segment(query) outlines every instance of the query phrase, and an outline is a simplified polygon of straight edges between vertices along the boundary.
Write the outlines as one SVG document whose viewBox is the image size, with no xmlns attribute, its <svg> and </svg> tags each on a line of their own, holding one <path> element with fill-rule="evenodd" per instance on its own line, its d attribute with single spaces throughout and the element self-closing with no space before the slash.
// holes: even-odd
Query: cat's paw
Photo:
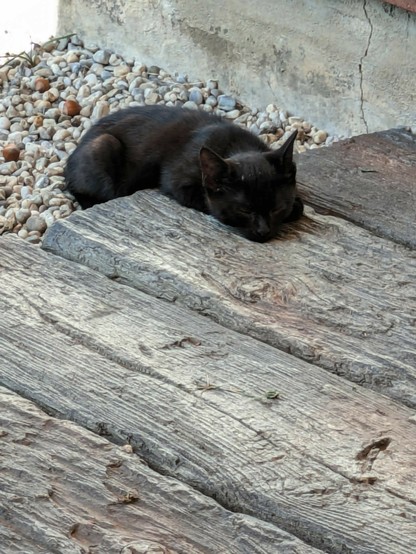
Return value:
<svg viewBox="0 0 416 554">
<path fill-rule="evenodd" d="M 293 208 L 292 206 L 292 211 L 289 216 L 285 219 L 285 222 L 290 222 L 298 220 L 303 214 L 304 212 L 304 206 L 303 202 L 301 198 L 297 196 L 294 201 Z"/>
</svg>

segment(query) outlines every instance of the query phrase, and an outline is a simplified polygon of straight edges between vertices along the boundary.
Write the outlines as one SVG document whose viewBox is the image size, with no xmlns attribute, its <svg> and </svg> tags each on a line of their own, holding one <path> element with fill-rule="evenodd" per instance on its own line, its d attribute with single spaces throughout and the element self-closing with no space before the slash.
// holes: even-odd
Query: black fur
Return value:
<svg viewBox="0 0 416 554">
<path fill-rule="evenodd" d="M 296 135 L 295 131 L 280 149 L 272 151 L 259 139 L 249 132 L 219 117 L 198 111 L 160 106 L 127 108 L 102 119 L 87 132 L 76 149 L 69 158 L 65 171 L 67 186 L 84 208 L 146 188 L 160 187 L 161 191 L 175 198 L 180 204 L 211 214 L 224 223 L 241 229 L 249 239 L 263 242 L 276 235 L 281 223 L 298 219 L 303 213 L 303 202 L 296 195 L 296 167 L 293 161 L 293 145 Z"/>
</svg>

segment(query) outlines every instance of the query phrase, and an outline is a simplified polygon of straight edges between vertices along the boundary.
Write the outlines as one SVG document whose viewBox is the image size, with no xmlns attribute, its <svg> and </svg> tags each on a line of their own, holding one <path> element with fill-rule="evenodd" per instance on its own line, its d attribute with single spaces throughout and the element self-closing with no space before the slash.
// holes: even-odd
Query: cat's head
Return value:
<svg viewBox="0 0 416 554">
<path fill-rule="evenodd" d="M 209 148 L 203 147 L 200 152 L 200 162 L 207 205 L 210 213 L 225 224 L 240 228 L 249 239 L 260 242 L 264 242 L 276 236 L 282 223 L 300 217 L 303 212 L 303 205 L 299 198 L 295 203 L 296 187 L 296 167 L 293 161 L 293 146 L 297 133 L 296 130 L 278 150 L 262 152 L 258 151 L 243 152 L 224 159 Z"/>
</svg>

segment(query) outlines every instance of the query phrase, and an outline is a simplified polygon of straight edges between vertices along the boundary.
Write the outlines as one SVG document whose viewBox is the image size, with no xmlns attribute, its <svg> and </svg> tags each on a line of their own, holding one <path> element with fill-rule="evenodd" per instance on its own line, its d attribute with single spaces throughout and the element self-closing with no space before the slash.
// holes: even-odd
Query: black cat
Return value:
<svg viewBox="0 0 416 554">
<path fill-rule="evenodd" d="M 296 167 L 293 161 L 293 146 L 296 136 L 296 130 L 279 150 L 271 151 L 259 138 L 222 118 L 199 111 L 161 106 L 146 106 L 125 109 L 103 118 L 86 133 L 76 150 L 69 157 L 65 171 L 67 186 L 84 208 L 146 188 L 159 187 L 163 193 L 170 195 L 183 205 L 211 214 L 225 224 L 240 228 L 249 239 L 262 242 L 277 235 L 281 223 L 298 219 L 303 214 L 303 202 L 296 195 Z"/>
</svg>

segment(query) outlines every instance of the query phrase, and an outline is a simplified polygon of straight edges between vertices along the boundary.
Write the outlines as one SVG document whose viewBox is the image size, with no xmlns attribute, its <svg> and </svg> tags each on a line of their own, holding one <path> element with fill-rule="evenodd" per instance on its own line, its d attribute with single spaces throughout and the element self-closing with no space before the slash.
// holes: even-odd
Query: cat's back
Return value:
<svg viewBox="0 0 416 554">
<path fill-rule="evenodd" d="M 109 115 L 99 120 L 91 129 L 100 132 L 109 132 L 116 135 L 119 131 L 126 133 L 130 129 L 146 129 L 148 130 L 153 128 L 162 129 L 173 124 L 177 123 L 185 127 L 198 128 L 215 123 L 221 124 L 223 122 L 220 117 L 197 110 L 188 109 L 180 107 L 170 107 L 159 105 L 153 106 L 137 106 L 124 109 Z"/>
</svg>

